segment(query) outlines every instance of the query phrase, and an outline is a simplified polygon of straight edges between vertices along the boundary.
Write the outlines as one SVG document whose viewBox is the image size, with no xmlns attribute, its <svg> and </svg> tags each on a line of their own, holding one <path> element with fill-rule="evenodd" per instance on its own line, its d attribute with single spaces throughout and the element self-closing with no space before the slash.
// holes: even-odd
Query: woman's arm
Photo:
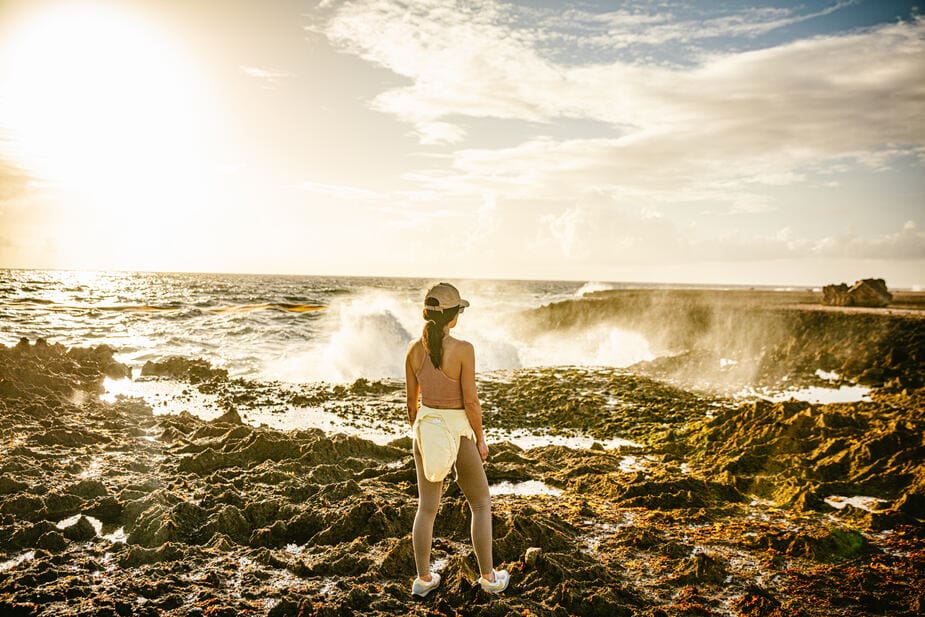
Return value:
<svg viewBox="0 0 925 617">
<path fill-rule="evenodd" d="M 410 424 L 413 425 L 415 421 L 418 409 L 419 384 L 412 364 L 412 353 L 415 343 L 412 343 L 409 347 L 406 357 L 405 365 L 406 381 L 406 391 L 408 416 Z"/>
<path fill-rule="evenodd" d="M 488 451 L 483 432 L 481 408 L 476 389 L 475 380 L 475 359 L 474 348 L 469 342 L 461 342 L 461 370 L 460 377 L 464 406 L 469 423 L 475 433 L 477 446 L 481 457 L 484 461 L 488 455 Z"/>
</svg>

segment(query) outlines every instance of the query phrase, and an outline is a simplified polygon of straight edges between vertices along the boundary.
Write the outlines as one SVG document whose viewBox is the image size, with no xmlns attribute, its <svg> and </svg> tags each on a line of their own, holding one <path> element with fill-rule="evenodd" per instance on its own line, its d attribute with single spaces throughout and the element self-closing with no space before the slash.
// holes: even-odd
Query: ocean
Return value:
<svg viewBox="0 0 925 617">
<path fill-rule="evenodd" d="M 0 343 L 11 345 L 24 337 L 30 340 L 41 338 L 70 347 L 106 344 L 116 349 L 116 358 L 137 370 L 148 360 L 157 361 L 173 356 L 204 359 L 234 376 L 290 382 L 351 382 L 357 379 L 403 378 L 404 353 L 409 342 L 421 334 L 421 304 L 425 291 L 435 279 L 179 273 L 1 270 L 0 283 Z M 641 335 L 605 325 L 565 333 L 554 330 L 525 338 L 517 334 L 518 315 L 549 303 L 567 301 L 595 291 L 618 288 L 619 284 L 599 282 L 539 281 L 451 280 L 471 303 L 453 334 L 475 344 L 478 372 L 545 366 L 588 365 L 621 367 L 654 357 L 655 352 Z"/>
</svg>

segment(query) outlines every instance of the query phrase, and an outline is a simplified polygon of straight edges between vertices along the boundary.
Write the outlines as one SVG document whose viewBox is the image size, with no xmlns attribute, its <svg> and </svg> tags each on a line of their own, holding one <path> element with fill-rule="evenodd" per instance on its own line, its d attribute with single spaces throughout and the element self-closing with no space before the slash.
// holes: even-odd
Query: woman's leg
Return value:
<svg viewBox="0 0 925 617">
<path fill-rule="evenodd" d="M 492 526 L 489 489 L 485 472 L 476 444 L 473 440 L 463 437 L 460 441 L 460 445 L 456 465 L 458 476 L 457 482 L 468 500 L 472 516 L 471 525 L 472 542 L 481 574 L 489 578 L 493 569 L 492 542 Z"/>
<path fill-rule="evenodd" d="M 414 521 L 412 533 L 412 538 L 415 562 L 418 576 L 422 578 L 429 578 L 430 568 L 430 558 L 432 543 L 433 527 L 442 492 L 442 482 L 431 482 L 424 476 L 422 459 L 415 441 L 414 443 L 414 458 L 416 470 L 419 499 L 418 507 Z"/>
</svg>

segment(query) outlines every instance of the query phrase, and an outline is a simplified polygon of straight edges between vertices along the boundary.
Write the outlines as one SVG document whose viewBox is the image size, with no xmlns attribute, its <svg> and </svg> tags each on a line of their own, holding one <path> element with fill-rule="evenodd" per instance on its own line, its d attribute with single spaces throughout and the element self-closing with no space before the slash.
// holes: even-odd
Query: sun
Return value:
<svg viewBox="0 0 925 617">
<path fill-rule="evenodd" d="M 24 14 L 0 39 L 0 127 L 5 137 L 4 152 L 31 175 L 66 195 L 72 208 L 110 231 L 131 229 L 139 240 L 156 232 L 142 214 L 154 206 L 161 212 L 182 208 L 184 201 L 176 196 L 194 194 L 202 166 L 210 159 L 208 100 L 192 59 L 168 33 L 155 27 L 150 18 L 103 3 L 68 3 Z"/>
</svg>

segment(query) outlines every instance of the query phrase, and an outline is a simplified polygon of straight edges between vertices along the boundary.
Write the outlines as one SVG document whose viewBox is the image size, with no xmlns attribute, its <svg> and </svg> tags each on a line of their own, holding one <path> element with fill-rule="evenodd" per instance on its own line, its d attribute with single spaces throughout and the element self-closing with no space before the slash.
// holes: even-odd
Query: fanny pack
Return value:
<svg viewBox="0 0 925 617">
<path fill-rule="evenodd" d="M 463 409 L 435 409 L 422 406 L 418 413 L 413 428 L 413 438 L 421 455 L 424 476 L 431 482 L 442 482 L 453 468 L 457 458 L 461 437 L 468 437 L 474 441 L 475 436 Z"/>
</svg>

